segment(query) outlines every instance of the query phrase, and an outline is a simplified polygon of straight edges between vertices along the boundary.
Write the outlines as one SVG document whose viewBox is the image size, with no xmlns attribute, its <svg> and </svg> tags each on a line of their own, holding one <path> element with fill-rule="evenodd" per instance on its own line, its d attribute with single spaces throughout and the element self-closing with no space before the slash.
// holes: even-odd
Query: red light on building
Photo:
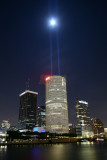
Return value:
<svg viewBox="0 0 107 160">
<path fill-rule="evenodd" d="M 49 76 L 44 79 L 47 81 L 51 79 L 52 78 Z"/>
</svg>

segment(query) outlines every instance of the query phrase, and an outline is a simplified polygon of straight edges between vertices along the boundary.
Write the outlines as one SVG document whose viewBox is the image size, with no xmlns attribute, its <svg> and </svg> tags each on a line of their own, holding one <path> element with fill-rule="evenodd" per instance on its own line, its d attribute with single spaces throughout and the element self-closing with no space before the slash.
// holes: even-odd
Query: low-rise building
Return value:
<svg viewBox="0 0 107 160">
<path fill-rule="evenodd" d="M 107 139 L 107 128 L 104 128 L 105 139 L 106 137 Z"/>
<path fill-rule="evenodd" d="M 39 127 L 45 127 L 46 125 L 46 115 L 45 106 L 39 106 L 38 108 L 37 106 L 36 117 L 36 126 Z"/>
<path fill-rule="evenodd" d="M 6 140 L 7 135 L 7 131 L 0 129 L 0 143 L 7 141 Z"/>
<path fill-rule="evenodd" d="M 2 120 L 1 127 L 3 129 L 4 129 L 8 130 L 10 127 L 10 122 L 7 120 Z"/>
</svg>

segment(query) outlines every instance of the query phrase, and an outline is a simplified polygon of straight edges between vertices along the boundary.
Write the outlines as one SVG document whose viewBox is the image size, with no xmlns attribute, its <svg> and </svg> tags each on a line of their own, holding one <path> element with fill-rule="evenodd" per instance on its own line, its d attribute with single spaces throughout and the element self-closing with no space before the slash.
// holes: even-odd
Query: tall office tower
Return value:
<svg viewBox="0 0 107 160">
<path fill-rule="evenodd" d="M 66 79 L 64 77 L 60 76 L 48 76 L 50 77 L 46 77 L 45 82 L 46 80 L 46 103 L 46 130 L 50 132 L 51 133 L 68 133 L 69 129 L 68 128 L 68 115 L 67 98 L 66 83 Z"/>
<path fill-rule="evenodd" d="M 102 122 L 99 118 L 93 118 L 92 121 L 92 127 L 94 135 L 95 136 L 103 136 L 104 134 L 104 126 Z"/>
<path fill-rule="evenodd" d="M 92 128 L 90 116 L 89 112 L 88 103 L 86 101 L 78 100 L 76 103 L 76 112 L 77 122 L 77 126 L 81 126 L 82 130 L 82 137 L 89 137 L 93 136 Z"/>
<path fill-rule="evenodd" d="M 38 108 L 37 106 L 36 119 L 36 126 L 39 127 L 45 127 L 46 126 L 45 113 L 46 115 L 45 106 L 39 106 Z"/>
<path fill-rule="evenodd" d="M 36 122 L 36 115 L 37 101 L 37 97 L 38 93 L 36 92 L 34 92 L 32 91 L 27 90 L 18 96 L 20 96 L 20 101 L 19 116 L 19 129 L 25 129 L 32 130 L 33 128 L 34 126 L 35 128 Z"/>
</svg>

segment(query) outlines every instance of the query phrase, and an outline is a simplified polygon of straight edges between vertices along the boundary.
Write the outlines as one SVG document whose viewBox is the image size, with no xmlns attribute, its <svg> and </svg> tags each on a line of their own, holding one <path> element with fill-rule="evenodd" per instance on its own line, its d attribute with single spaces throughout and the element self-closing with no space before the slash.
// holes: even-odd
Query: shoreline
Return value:
<svg viewBox="0 0 107 160">
<path fill-rule="evenodd" d="M 73 138 L 69 138 L 67 139 L 54 139 L 42 140 L 38 140 L 26 141 L 22 141 L 14 142 L 16 141 L 6 142 L 0 143 L 0 146 L 17 145 L 29 145 L 44 144 L 52 144 L 67 143 L 78 143 L 76 142 L 80 143 L 83 142 L 79 140 L 81 139 Z M 84 142 L 95 143 L 93 142 L 97 143 L 97 141 L 90 141 L 86 140 L 88 141 L 82 141 Z M 107 140 L 103 141 L 98 141 L 101 142 L 106 143 L 107 141 Z"/>
</svg>

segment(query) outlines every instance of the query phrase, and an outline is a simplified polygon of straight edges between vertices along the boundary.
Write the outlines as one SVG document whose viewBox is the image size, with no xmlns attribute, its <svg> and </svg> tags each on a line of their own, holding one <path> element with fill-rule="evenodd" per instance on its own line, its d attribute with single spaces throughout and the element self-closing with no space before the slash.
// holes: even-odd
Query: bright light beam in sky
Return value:
<svg viewBox="0 0 107 160">
<path fill-rule="evenodd" d="M 52 69 L 53 67 L 52 67 L 52 52 L 53 52 L 53 49 L 52 49 L 53 48 L 53 44 L 52 44 L 52 33 L 51 33 L 51 28 L 54 28 L 56 30 L 57 56 L 58 56 L 58 74 L 60 75 L 60 56 L 59 56 L 60 50 L 59 50 L 59 36 L 58 36 L 58 28 L 57 25 L 58 25 L 58 22 L 56 18 L 52 18 L 49 20 L 49 25 L 50 25 L 50 60 L 51 60 L 51 75 L 52 75 L 52 70 L 54 70 Z M 55 28 L 56 28 L 56 29 Z"/>
</svg>

